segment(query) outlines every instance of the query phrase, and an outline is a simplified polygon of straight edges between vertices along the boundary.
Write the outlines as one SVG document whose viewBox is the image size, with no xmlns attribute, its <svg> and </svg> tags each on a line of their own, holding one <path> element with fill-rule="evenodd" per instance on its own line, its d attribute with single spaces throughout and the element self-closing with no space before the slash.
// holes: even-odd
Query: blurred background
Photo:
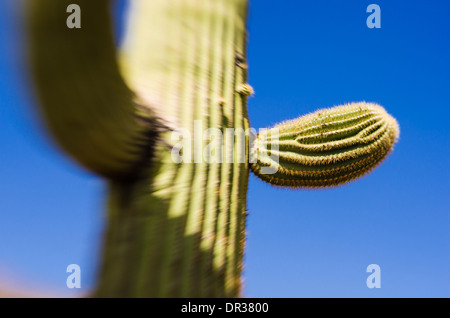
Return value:
<svg viewBox="0 0 450 318">
<path fill-rule="evenodd" d="M 244 273 L 244 297 L 450 297 L 450 206 L 449 202 L 450 174 L 448 167 L 450 152 L 450 27 L 448 15 L 450 4 L 447 0 L 417 1 L 337 1 L 253 0 L 250 5 L 248 54 L 249 64 L 249 82 L 256 92 L 248 103 L 251 126 L 258 129 L 325 107 L 361 100 L 380 103 L 398 120 L 401 130 L 400 140 L 391 156 L 370 175 L 354 183 L 333 190 L 297 191 L 274 188 L 251 175 L 248 196 L 248 232 Z M 24 63 L 23 22 L 20 13 L 21 0 L 0 0 L 0 297 L 7 290 L 26 295 L 34 294 L 69 297 L 82 296 L 94 287 L 103 226 L 104 186 L 101 180 L 74 165 L 54 144 L 43 128 L 35 111 L 35 102 Z M 367 5 L 377 3 L 381 9 L 381 29 L 369 29 L 366 25 Z M 66 283 L 68 264 L 78 264 L 81 268 L 81 289 L 67 289 Z M 368 289 L 366 267 L 377 263 L 381 269 L 381 289 Z M 119 0 L 114 9 L 117 38 L 121 37 L 126 1 Z"/>
</svg>

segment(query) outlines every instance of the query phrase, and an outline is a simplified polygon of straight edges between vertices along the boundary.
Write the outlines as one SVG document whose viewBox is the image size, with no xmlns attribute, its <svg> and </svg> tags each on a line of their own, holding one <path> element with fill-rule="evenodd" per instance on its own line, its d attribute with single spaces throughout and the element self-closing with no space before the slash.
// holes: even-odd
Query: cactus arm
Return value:
<svg viewBox="0 0 450 318">
<path fill-rule="evenodd" d="M 102 297 L 117 296 L 158 297 L 236 297 L 240 295 L 246 202 L 246 187 L 248 176 L 248 153 L 240 153 L 244 157 L 241 164 L 213 162 L 175 163 L 165 145 L 159 143 L 145 173 L 146 177 L 127 184 L 110 182 L 108 225 L 105 241 L 99 283 L 95 295 Z M 208 143 L 200 136 L 194 136 L 194 120 L 201 120 L 204 128 L 216 128 L 223 132 L 227 128 L 249 128 L 246 106 L 246 97 L 237 90 L 246 82 L 245 54 L 247 2 L 243 0 L 189 1 L 144 0 L 132 2 L 129 23 L 121 56 L 121 64 L 128 84 L 133 87 L 141 99 L 154 106 L 157 116 L 165 120 L 165 124 L 173 129 L 184 129 L 190 132 L 194 142 L 190 151 L 202 145 L 204 150 Z M 226 150 L 237 150 L 239 139 L 232 136 L 221 150 L 226 157 Z M 171 144 L 170 133 L 160 135 L 166 144 Z"/>
<path fill-rule="evenodd" d="M 117 179 L 126 179 L 135 174 L 143 160 L 150 155 L 152 141 L 155 137 L 155 123 L 148 107 L 142 103 L 125 83 L 120 73 L 116 58 L 116 53 L 110 15 L 109 0 L 81 0 L 75 1 L 57 0 L 36 1 L 32 0 L 26 3 L 29 42 L 29 64 L 34 81 L 36 93 L 46 124 L 61 147 L 86 168 L 105 177 Z M 81 8 L 81 29 L 69 29 L 66 25 L 66 20 L 69 15 L 66 10 L 70 3 L 78 3 Z"/>
<path fill-rule="evenodd" d="M 252 146 L 252 162 L 251 169 L 260 178 L 267 182 L 278 186 L 315 188 L 336 186 L 356 179 L 368 173 L 384 160 L 391 151 L 399 136 L 399 127 L 397 121 L 380 106 L 372 103 L 361 102 L 318 111 L 300 118 L 282 123 L 260 134 Z M 261 173 L 263 167 L 271 167 L 275 173 Z"/>
</svg>

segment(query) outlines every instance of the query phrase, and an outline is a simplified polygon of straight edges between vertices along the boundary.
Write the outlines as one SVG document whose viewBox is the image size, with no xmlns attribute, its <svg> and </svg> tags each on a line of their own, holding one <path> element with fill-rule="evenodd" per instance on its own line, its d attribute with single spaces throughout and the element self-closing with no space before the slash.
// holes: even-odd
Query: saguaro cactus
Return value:
<svg viewBox="0 0 450 318">
<path fill-rule="evenodd" d="M 30 1 L 27 5 L 30 41 L 30 64 L 39 103 L 47 126 L 61 147 L 86 168 L 105 178 L 109 185 L 108 218 L 98 285 L 93 296 L 106 297 L 124 296 L 129 297 L 238 297 L 241 291 L 241 276 L 245 237 L 246 199 L 250 157 L 246 146 L 250 145 L 255 159 L 252 165 L 253 171 L 266 181 L 277 185 L 298 186 L 333 186 L 350 180 L 368 171 L 387 155 L 398 135 L 397 124 L 381 107 L 363 103 L 331 109 L 279 125 L 279 141 L 274 138 L 276 134 L 260 134 L 253 143 L 251 138 L 224 134 L 223 158 L 244 160 L 175 162 L 172 157 L 172 131 L 183 129 L 194 135 L 194 121 L 200 120 L 205 128 L 249 130 L 246 100 L 252 89 L 247 83 L 246 34 L 247 0 L 131 0 L 125 39 L 120 50 L 116 52 L 110 16 L 110 0 L 58 0 Z M 82 29 L 68 29 L 65 23 L 67 16 L 66 7 L 76 2 L 82 9 Z M 195 137 L 189 151 L 207 146 L 207 141 Z M 275 174 L 265 175 L 260 172 L 265 165 L 276 169 Z"/>
</svg>

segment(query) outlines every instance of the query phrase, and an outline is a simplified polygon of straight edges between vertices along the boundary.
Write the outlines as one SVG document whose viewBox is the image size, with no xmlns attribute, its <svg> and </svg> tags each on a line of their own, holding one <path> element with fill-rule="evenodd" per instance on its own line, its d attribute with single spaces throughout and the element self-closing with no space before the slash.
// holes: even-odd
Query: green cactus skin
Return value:
<svg viewBox="0 0 450 318">
<path fill-rule="evenodd" d="M 243 162 L 224 160 L 220 163 L 175 163 L 171 156 L 171 130 L 186 129 L 193 134 L 195 120 L 201 120 L 204 128 L 248 130 L 247 98 L 253 91 L 247 82 L 246 39 L 247 0 L 132 0 L 124 45 L 118 52 L 114 46 L 108 0 L 30 0 L 25 7 L 28 12 L 30 65 L 39 104 L 49 130 L 65 151 L 87 169 L 105 178 L 108 185 L 107 219 L 97 285 L 92 297 L 237 297 L 241 295 L 241 276 L 245 241 L 246 201 L 249 170 L 249 137 L 241 138 L 224 134 L 223 154 L 229 157 L 232 149 L 234 158 L 244 158 Z M 303 147 L 309 151 L 322 137 L 311 137 L 317 129 L 311 122 L 301 133 L 296 125 L 284 125 L 286 140 L 299 132 Z M 66 29 L 65 24 L 67 6 L 73 3 L 79 4 L 82 10 L 82 29 Z M 359 172 L 367 169 L 372 160 L 380 160 L 390 146 L 390 142 L 375 146 L 381 153 L 354 160 Z M 354 127 L 358 110 L 347 108 L 340 116 L 353 124 L 335 123 L 322 131 L 331 131 L 332 127 Z M 191 150 L 206 146 L 208 141 L 196 140 Z M 339 163 L 329 159 L 330 169 L 343 169 Z M 335 140 L 336 151 L 341 151 L 345 147 L 330 136 L 329 140 Z M 396 136 L 389 125 L 388 138 L 393 140 Z M 350 178 L 350 173 L 346 172 L 338 177 Z M 259 165 L 254 165 L 254 170 L 257 174 Z M 325 179 L 317 176 L 314 182 Z M 324 158 L 321 167 L 326 170 Z M 342 130 L 342 137 L 349 135 Z"/>
<path fill-rule="evenodd" d="M 137 176 L 141 167 L 152 153 L 152 145 L 156 135 L 155 119 L 150 108 L 144 106 L 136 95 L 126 84 L 120 73 L 115 50 L 112 23 L 109 13 L 109 0 L 89 1 L 51 0 L 41 1 L 27 0 L 25 5 L 28 34 L 29 63 L 39 103 L 46 125 L 60 146 L 78 162 L 91 171 L 106 178 L 117 179 L 127 179 Z M 67 6 L 76 2 L 82 9 L 82 29 L 66 28 Z"/>
<path fill-rule="evenodd" d="M 399 136 L 399 127 L 396 120 L 385 111 L 383 107 L 372 103 L 359 102 L 317 111 L 294 120 L 284 122 L 258 135 L 252 146 L 252 161 L 251 168 L 254 173 L 263 180 L 278 186 L 315 188 L 336 186 L 356 179 L 371 171 L 390 153 Z M 275 173 L 269 174 L 261 173 L 261 167 L 271 167 Z"/>
</svg>

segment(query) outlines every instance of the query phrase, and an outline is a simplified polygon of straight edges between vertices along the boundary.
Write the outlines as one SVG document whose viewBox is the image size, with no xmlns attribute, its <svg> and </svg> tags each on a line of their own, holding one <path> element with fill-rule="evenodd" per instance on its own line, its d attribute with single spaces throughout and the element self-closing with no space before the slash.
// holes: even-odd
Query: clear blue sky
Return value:
<svg viewBox="0 0 450 318">
<path fill-rule="evenodd" d="M 373 173 L 357 182 L 334 190 L 298 191 L 273 188 L 251 175 L 248 196 L 248 233 L 244 275 L 245 284 L 244 295 L 248 297 L 450 297 L 450 173 L 448 168 L 450 153 L 450 2 L 445 0 L 423 1 L 378 0 L 368 1 L 293 1 L 254 0 L 251 4 L 249 23 L 249 81 L 257 93 L 248 101 L 251 125 L 256 128 L 266 127 L 317 109 L 353 101 L 372 101 L 383 105 L 400 122 L 401 136 L 394 153 Z M 103 223 L 103 185 L 101 181 L 81 170 L 56 148 L 41 128 L 33 113 L 33 99 L 20 63 L 20 55 L 24 51 L 16 0 L 0 0 L 0 281 L 20 282 L 33 286 L 41 285 L 69 296 L 77 294 L 65 288 L 67 264 L 76 263 L 82 267 L 82 292 L 94 286 L 99 240 Z M 374 263 L 381 267 L 381 289 L 366 288 L 366 266 Z M 371 2 L 381 6 L 381 29 L 368 29 L 366 8 Z"/>
</svg>

